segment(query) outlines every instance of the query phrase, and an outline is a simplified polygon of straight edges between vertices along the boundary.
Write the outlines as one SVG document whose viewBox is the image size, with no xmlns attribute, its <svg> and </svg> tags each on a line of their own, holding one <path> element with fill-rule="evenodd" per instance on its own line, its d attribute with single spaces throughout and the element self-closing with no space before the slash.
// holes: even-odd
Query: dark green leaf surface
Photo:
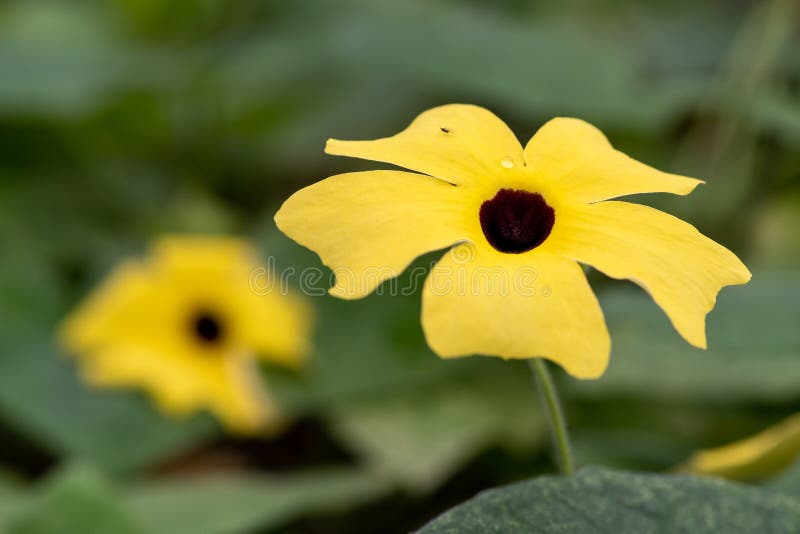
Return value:
<svg viewBox="0 0 800 534">
<path fill-rule="evenodd" d="M 796 460 L 792 465 L 782 473 L 776 476 L 767 483 L 765 487 L 769 489 L 795 498 L 800 500 L 800 461 Z"/>
<path fill-rule="evenodd" d="M 634 533 L 639 534 L 662 533 L 711 534 L 726 533 L 749 534 L 787 534 L 795 531 L 800 523 L 800 502 L 784 496 L 716 479 L 671 475 L 637 474 L 592 467 L 583 469 L 573 477 L 547 476 L 484 492 L 437 518 L 420 530 L 421 534 L 559 534 L 586 533 L 601 534 Z"/>
</svg>

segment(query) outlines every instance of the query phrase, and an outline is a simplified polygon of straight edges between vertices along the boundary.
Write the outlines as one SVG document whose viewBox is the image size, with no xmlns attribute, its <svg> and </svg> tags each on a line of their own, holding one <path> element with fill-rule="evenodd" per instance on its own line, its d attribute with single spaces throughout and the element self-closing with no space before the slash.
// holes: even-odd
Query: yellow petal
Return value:
<svg viewBox="0 0 800 534">
<path fill-rule="evenodd" d="M 421 114 L 403 131 L 391 137 L 370 141 L 349 141 L 329 140 L 326 147 L 326 153 L 389 163 L 436 177 L 454 184 L 462 185 L 490 180 L 508 166 L 522 167 L 523 161 L 522 147 L 512 131 L 498 118 L 488 110 L 472 105 L 452 104 L 431 109 Z"/>
<path fill-rule="evenodd" d="M 564 194 L 580 202 L 594 202 L 636 193 L 665 192 L 683 195 L 690 193 L 697 185 L 704 182 L 700 180 L 662 172 L 641 163 L 614 149 L 600 130 L 582 120 L 571 118 L 554 118 L 538 130 L 525 147 L 524 156 L 528 167 L 533 174 L 540 175 L 543 179 L 555 181 Z"/>
<path fill-rule="evenodd" d="M 155 401 L 158 407 L 165 415 L 178 418 L 186 417 L 199 410 L 208 409 L 231 431 L 239 433 L 253 433 L 276 419 L 276 415 L 264 396 L 253 370 L 249 368 L 246 360 L 231 355 L 213 359 L 181 352 L 179 347 L 162 347 L 160 351 L 149 347 L 115 345 L 84 355 L 81 359 L 81 368 L 84 378 L 91 384 L 101 387 L 128 387 L 144 389 Z"/>
<path fill-rule="evenodd" d="M 400 274 L 414 258 L 424 253 L 451 245 L 466 237 L 463 211 L 460 207 L 460 188 L 427 176 L 399 171 L 370 171 L 333 176 L 299 191 L 285 202 L 275 217 L 276 224 L 286 235 L 318 254 L 324 263 L 334 271 L 336 282 L 330 293 L 335 296 L 347 299 L 364 297 L 384 281 Z"/>
<path fill-rule="evenodd" d="M 299 296 L 281 293 L 276 289 L 268 293 L 262 294 L 251 293 L 251 297 L 238 309 L 243 339 L 264 360 L 296 369 L 300 368 L 311 350 L 311 333 L 314 316 L 312 307 Z"/>
<path fill-rule="evenodd" d="M 92 352 L 83 354 L 81 358 L 81 370 L 84 378 L 92 385 L 106 387 L 134 387 L 146 390 L 166 414 L 178 417 L 186 416 L 203 404 L 204 396 L 203 378 L 205 373 L 201 365 L 193 365 L 192 360 L 174 353 L 163 353 L 148 347 L 119 344 L 102 348 Z"/>
<path fill-rule="evenodd" d="M 748 480 L 763 478 L 773 474 L 790 465 L 800 454 L 800 414 L 796 414 L 773 426 L 751 437 L 724 446 L 696 452 L 682 468 L 692 472 Z"/>
<path fill-rule="evenodd" d="M 139 335 L 148 330 L 153 321 L 160 320 L 163 309 L 144 306 L 148 302 L 154 302 L 153 298 L 157 295 L 152 279 L 143 264 L 132 260 L 118 265 L 103 283 L 91 293 L 63 323 L 59 333 L 60 342 L 66 352 L 72 354 Z"/>
<path fill-rule="evenodd" d="M 261 431 L 269 431 L 282 423 L 276 409 L 269 400 L 261 386 L 258 372 L 251 358 L 230 358 L 225 360 L 224 379 L 212 381 L 213 395 L 209 400 L 209 408 L 231 432 L 247 435 L 255 434 Z"/>
<path fill-rule="evenodd" d="M 601 375 L 607 366 L 610 350 L 610 340 L 599 305 L 579 265 L 572 261 L 541 253 L 503 254 L 469 244 L 462 244 L 449 251 L 431 272 L 426 282 L 423 295 L 422 324 L 428 343 L 437 354 L 446 358 L 475 354 L 493 355 L 508 358 L 544 357 L 557 363 L 576 378 L 595 378 Z"/>
<path fill-rule="evenodd" d="M 165 276 L 177 275 L 184 276 L 188 273 L 197 273 L 198 277 L 212 274 L 229 276 L 229 273 L 238 273 L 243 269 L 247 272 L 257 261 L 257 256 L 251 245 L 245 240 L 240 238 L 224 236 L 194 235 L 169 235 L 161 237 L 154 242 L 151 248 L 152 253 L 150 257 L 152 264 Z"/>
<path fill-rule="evenodd" d="M 691 225 L 670 215 L 646 206 L 623 202 L 609 201 L 571 209 L 565 207 L 556 216 L 556 223 L 548 245 L 550 250 L 594 267 L 612 278 L 629 279 L 646 289 L 668 316 L 676 329 L 690 344 L 701 348 L 706 348 L 705 317 L 714 306 L 717 294 L 722 287 L 746 283 L 751 277 L 750 272 L 732 252 L 701 234 Z"/>
</svg>

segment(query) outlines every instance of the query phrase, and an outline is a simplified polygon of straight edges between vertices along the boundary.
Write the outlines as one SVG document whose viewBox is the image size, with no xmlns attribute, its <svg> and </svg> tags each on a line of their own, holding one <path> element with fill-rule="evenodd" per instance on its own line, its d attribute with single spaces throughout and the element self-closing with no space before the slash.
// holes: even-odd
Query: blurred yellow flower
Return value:
<svg viewBox="0 0 800 534">
<path fill-rule="evenodd" d="M 789 466 L 800 454 L 800 414 L 796 414 L 753 436 L 722 446 L 697 452 L 683 465 L 679 469 L 685 471 L 742 480 L 754 480 L 763 479 Z"/>
<path fill-rule="evenodd" d="M 345 299 L 364 297 L 384 281 L 398 275 L 417 255 L 455 245 L 438 263 L 427 278 L 423 292 L 422 323 L 428 343 L 443 358 L 479 353 L 510 358 L 544 357 L 556 362 L 577 378 L 594 378 L 605 372 L 610 352 L 610 340 L 601 310 L 578 262 L 593 266 L 610 277 L 631 279 L 648 291 L 689 344 L 706 347 L 705 320 L 722 286 L 747 283 L 751 274 L 735 255 L 681 220 L 647 206 L 606 200 L 635 193 L 662 192 L 686 195 L 702 181 L 657 171 L 614 149 L 598 129 L 578 119 L 556 118 L 544 125 L 523 149 L 511 130 L 490 111 L 471 105 L 446 105 L 422 113 L 406 130 L 392 137 L 371 141 L 328 141 L 327 153 L 385 162 L 415 171 L 380 170 L 336 175 L 299 191 L 286 201 L 274 219 L 281 230 L 297 242 L 317 252 L 337 276 L 331 294 Z"/>
<path fill-rule="evenodd" d="M 311 310 L 297 297 L 274 291 L 261 295 L 250 288 L 250 276 L 258 266 L 256 254 L 245 241 L 236 238 L 191 236 L 157 240 L 146 260 L 124 262 L 65 320 L 61 330 L 61 341 L 67 351 L 79 357 L 83 376 L 92 385 L 112 387 L 141 387 L 150 395 L 166 415 L 182 416 L 207 408 L 233 433 L 254 433 L 278 421 L 278 414 L 263 392 L 257 372 L 255 356 L 286 366 L 299 367 L 309 349 Z"/>
</svg>

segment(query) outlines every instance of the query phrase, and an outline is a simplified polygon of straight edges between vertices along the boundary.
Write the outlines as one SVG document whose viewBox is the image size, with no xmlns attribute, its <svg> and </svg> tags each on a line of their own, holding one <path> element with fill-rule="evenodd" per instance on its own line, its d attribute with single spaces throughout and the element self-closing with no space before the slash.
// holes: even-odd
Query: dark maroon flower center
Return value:
<svg viewBox="0 0 800 534">
<path fill-rule="evenodd" d="M 484 202 L 480 207 L 479 216 L 482 229 L 487 241 L 497 250 L 506 253 L 521 253 L 532 249 L 544 242 L 551 232 L 555 218 L 555 213 L 540 194 L 521 190 L 501 189 L 493 198 Z"/>
<path fill-rule="evenodd" d="M 208 311 L 201 311 L 193 316 L 191 324 L 192 331 L 196 338 L 203 343 L 212 344 L 220 342 L 225 334 L 223 323 L 217 315 Z"/>
</svg>

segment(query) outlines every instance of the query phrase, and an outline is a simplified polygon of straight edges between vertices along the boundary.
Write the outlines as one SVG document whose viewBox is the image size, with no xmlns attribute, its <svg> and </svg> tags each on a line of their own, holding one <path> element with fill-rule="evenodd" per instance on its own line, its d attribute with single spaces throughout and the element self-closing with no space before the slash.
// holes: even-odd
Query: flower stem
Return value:
<svg viewBox="0 0 800 534">
<path fill-rule="evenodd" d="M 549 371 L 544 360 L 540 358 L 531 358 L 528 362 L 536 381 L 540 395 L 546 411 L 548 423 L 558 455 L 560 469 L 563 474 L 570 475 L 574 472 L 574 463 L 566 423 L 557 393 Z"/>
</svg>

